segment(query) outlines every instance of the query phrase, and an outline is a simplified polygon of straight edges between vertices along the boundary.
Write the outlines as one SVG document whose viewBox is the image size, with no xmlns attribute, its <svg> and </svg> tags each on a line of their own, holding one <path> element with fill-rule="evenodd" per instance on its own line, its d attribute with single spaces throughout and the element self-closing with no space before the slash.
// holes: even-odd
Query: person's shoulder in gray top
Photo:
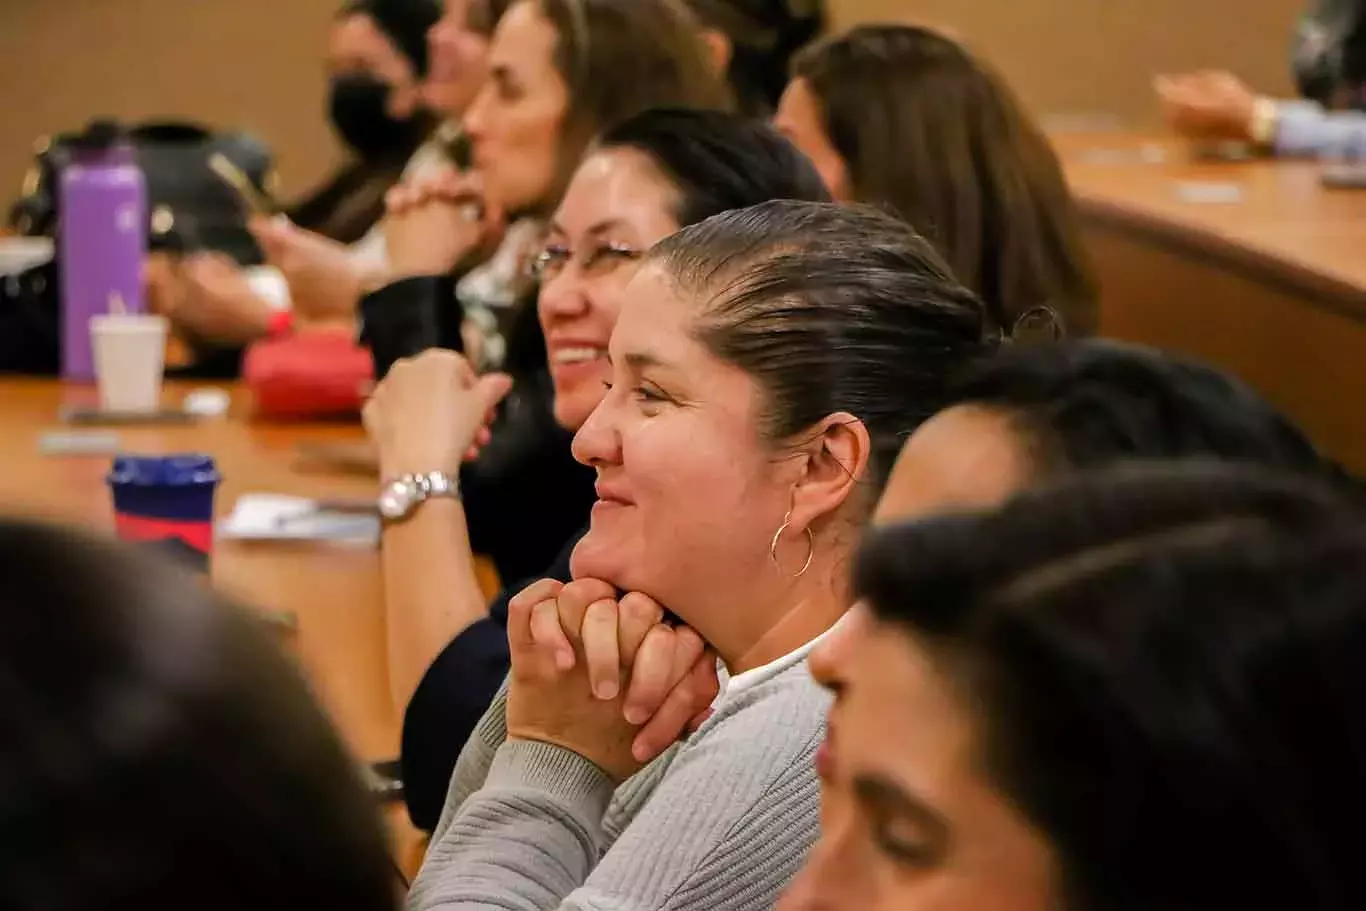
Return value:
<svg viewBox="0 0 1366 911">
<path fill-rule="evenodd" d="M 764 679 L 722 698 L 713 716 L 687 742 L 665 754 L 618 789 L 599 768 L 574 753 L 547 744 L 505 740 L 502 693 L 460 757 L 443 821 L 409 897 L 409 909 L 577 909 L 581 911 L 720 911 L 770 908 L 802 864 L 819 828 L 819 786 L 813 756 L 824 736 L 829 698 L 809 676 L 803 650 L 770 669 Z"/>
</svg>

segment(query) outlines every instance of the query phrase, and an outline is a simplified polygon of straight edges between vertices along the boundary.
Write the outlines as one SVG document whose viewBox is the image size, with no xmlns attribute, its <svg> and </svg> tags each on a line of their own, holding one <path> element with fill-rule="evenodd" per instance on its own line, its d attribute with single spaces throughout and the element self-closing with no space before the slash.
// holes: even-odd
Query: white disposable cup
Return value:
<svg viewBox="0 0 1366 911">
<path fill-rule="evenodd" d="M 93 356 L 101 407 L 103 411 L 125 413 L 150 413 L 159 410 L 168 324 L 164 317 L 144 314 L 110 314 L 93 316 L 90 321 Z"/>
</svg>

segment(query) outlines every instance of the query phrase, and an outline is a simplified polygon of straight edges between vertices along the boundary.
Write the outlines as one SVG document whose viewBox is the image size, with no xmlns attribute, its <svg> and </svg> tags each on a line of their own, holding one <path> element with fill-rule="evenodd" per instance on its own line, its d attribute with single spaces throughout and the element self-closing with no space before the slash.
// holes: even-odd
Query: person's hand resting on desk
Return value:
<svg viewBox="0 0 1366 911">
<path fill-rule="evenodd" d="M 450 273 L 463 262 L 476 255 L 490 255 L 502 239 L 506 226 L 501 207 L 488 194 L 478 173 L 448 171 L 414 183 L 391 188 L 386 199 L 387 210 L 383 225 L 391 280 Z"/>
<path fill-rule="evenodd" d="M 1259 96 L 1234 75 L 1225 71 L 1202 71 L 1190 74 L 1155 77 L 1154 88 L 1160 100 L 1164 117 L 1171 128 L 1184 137 L 1197 140 L 1251 142 L 1263 145 L 1270 141 L 1276 111 L 1274 102 Z"/>
<path fill-rule="evenodd" d="M 595 579 L 582 579 L 566 584 L 547 579 L 533 584 L 509 601 L 508 632 L 512 666 L 507 699 L 507 737 L 552 744 L 575 753 L 597 766 L 618 783 L 628 779 L 705 719 L 719 689 L 716 658 L 693 629 L 664 625 L 664 610 L 648 596 L 631 592 L 619 598 L 612 585 Z"/>
<path fill-rule="evenodd" d="M 472 460 L 489 438 L 488 426 L 494 409 L 512 388 L 512 379 L 504 374 L 477 375 L 467 359 L 455 352 L 434 348 L 414 358 L 398 361 L 374 391 L 362 412 L 366 431 L 377 448 L 381 478 L 387 481 L 408 474 L 442 471 L 455 477 L 462 461 Z"/>
</svg>

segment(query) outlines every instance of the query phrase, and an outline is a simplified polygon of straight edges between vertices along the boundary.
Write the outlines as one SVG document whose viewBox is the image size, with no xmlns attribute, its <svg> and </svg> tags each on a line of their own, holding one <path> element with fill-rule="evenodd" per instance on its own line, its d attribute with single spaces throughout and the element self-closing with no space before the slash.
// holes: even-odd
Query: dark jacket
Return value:
<svg viewBox="0 0 1366 911">
<path fill-rule="evenodd" d="M 573 548 L 584 533 L 583 529 L 570 538 L 552 564 L 539 573 L 501 591 L 490 606 L 489 616 L 472 625 L 450 642 L 426 672 L 406 710 L 403 725 L 400 756 L 408 813 L 415 827 L 431 832 L 439 820 L 455 765 L 463 747 L 499 689 L 511 666 L 506 632 L 508 601 L 529 583 L 548 578 L 570 582 L 569 561 Z"/>
<path fill-rule="evenodd" d="M 508 333 L 507 369 L 514 379 L 514 388 L 497 411 L 490 441 L 476 461 L 464 465 L 460 479 L 472 551 L 492 560 L 502 580 L 521 579 L 551 563 L 568 538 L 585 525 L 595 497 L 593 470 L 574 461 L 570 449 L 572 434 L 558 425 L 553 417 L 553 392 L 545 360 L 544 343 L 529 301 L 521 306 Z M 383 377 L 395 361 L 435 346 L 457 351 L 463 348 L 460 330 L 462 315 L 455 294 L 455 279 L 448 276 L 403 279 L 367 295 L 361 302 L 362 340 L 372 348 L 378 377 Z"/>
<path fill-rule="evenodd" d="M 514 378 L 514 389 L 498 410 L 489 445 L 461 471 L 462 494 L 472 550 L 493 560 L 502 580 L 569 579 L 569 555 L 582 534 L 595 498 L 593 470 L 574 461 L 570 452 L 571 434 L 553 421 L 553 391 L 546 366 L 545 347 L 531 300 L 518 307 L 507 330 L 508 351 L 505 366 Z M 490 605 L 490 615 L 459 634 L 429 667 L 405 712 L 401 756 L 406 801 L 414 825 L 429 831 L 437 823 L 457 756 L 506 676 L 509 666 L 506 626 L 507 602 L 525 583 L 508 586 Z M 383 377 L 397 360 L 435 346 L 462 351 L 460 328 L 463 316 L 455 294 L 456 276 L 426 276 L 397 281 L 368 295 L 361 301 L 362 340 L 372 348 L 378 377 Z"/>
</svg>

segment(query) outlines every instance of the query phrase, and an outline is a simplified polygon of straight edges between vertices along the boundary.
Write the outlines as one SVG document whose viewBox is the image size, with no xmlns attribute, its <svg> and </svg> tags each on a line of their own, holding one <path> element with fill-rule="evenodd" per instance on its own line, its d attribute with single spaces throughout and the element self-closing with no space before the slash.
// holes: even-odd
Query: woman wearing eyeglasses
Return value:
<svg viewBox="0 0 1366 911">
<path fill-rule="evenodd" d="M 713 109 L 729 107 L 729 92 L 715 69 L 698 24 L 680 0 L 514 0 L 499 19 L 488 50 L 488 75 L 461 120 L 469 146 L 469 170 L 448 173 L 391 192 L 385 226 L 391 282 L 361 300 L 362 339 L 372 350 L 378 377 L 383 378 L 395 362 L 436 346 L 461 352 L 480 372 L 500 367 L 517 380 L 514 388 L 500 407 L 493 448 L 463 471 L 467 498 L 475 488 L 496 492 L 496 521 L 486 522 L 471 509 L 468 519 L 476 552 L 491 559 L 502 579 L 513 580 L 540 571 L 557 553 L 564 539 L 580 526 L 591 497 L 584 471 L 568 456 L 568 440 L 547 450 L 540 441 L 560 433 L 551 411 L 545 349 L 526 267 L 539 248 L 543 225 L 563 197 L 570 178 L 595 136 L 645 110 L 668 106 Z M 483 288 L 477 297 L 511 304 L 498 317 L 503 337 L 477 339 L 463 331 L 482 308 L 465 306 L 471 282 Z M 553 491 L 552 507 L 568 496 L 576 509 L 536 510 L 540 522 L 532 529 L 515 519 L 538 505 L 545 490 Z"/>
<path fill-rule="evenodd" d="M 531 476 L 519 487 L 486 488 L 461 470 L 462 457 L 478 442 L 488 408 L 506 388 L 506 377 L 476 378 L 467 362 L 454 352 L 436 351 L 394 365 L 365 412 L 367 426 L 378 447 L 384 478 L 439 473 L 463 481 L 459 497 L 425 494 L 385 526 L 383 553 L 391 675 L 395 700 L 406 707 L 402 756 L 408 806 L 415 825 L 430 829 L 437 821 L 456 757 L 505 676 L 509 660 L 505 627 L 508 596 L 520 589 L 519 576 L 503 576 L 510 589 L 488 606 L 474 575 L 471 558 L 488 526 L 498 526 L 511 545 L 567 525 L 558 542 L 564 551 L 551 567 L 530 567 L 521 575 L 569 581 L 568 555 L 586 523 L 594 499 L 593 472 L 571 461 L 570 438 L 601 400 L 609 373 L 605 352 L 636 260 L 659 239 L 718 212 L 775 199 L 824 200 L 827 196 L 815 168 L 771 128 L 731 113 L 661 109 L 636 116 L 603 135 L 575 172 L 533 265 L 540 279 L 537 313 L 546 341 L 554 422 L 533 444 L 538 458 L 570 461 L 583 476 Z M 500 445 L 496 429 L 489 446 Z"/>
</svg>

